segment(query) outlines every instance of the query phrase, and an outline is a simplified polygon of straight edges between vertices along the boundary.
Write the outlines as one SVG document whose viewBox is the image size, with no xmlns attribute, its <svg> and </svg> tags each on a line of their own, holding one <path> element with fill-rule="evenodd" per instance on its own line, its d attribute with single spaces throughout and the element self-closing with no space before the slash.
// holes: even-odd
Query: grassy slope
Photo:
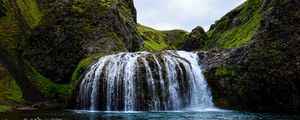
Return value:
<svg viewBox="0 0 300 120">
<path fill-rule="evenodd" d="M 17 6 L 10 6 L 10 1 L 6 0 L 3 0 L 4 5 L 3 3 L 5 10 L 6 8 L 6 16 L 0 18 L 0 47 L 4 48 L 13 58 L 16 58 L 19 47 L 18 43 L 16 42 L 16 38 L 19 37 L 20 31 L 20 27 L 15 13 L 17 9 L 19 9 L 24 18 L 28 24 L 28 25 L 32 27 L 38 23 L 40 19 L 41 14 L 37 11 L 37 7 L 35 3 L 35 1 L 29 0 L 30 1 L 18 0 L 16 2 Z M 8 104 L 15 103 L 19 103 L 23 101 L 22 94 L 22 93 L 14 80 L 7 69 L 2 66 L 0 66 L 0 104 Z M 1 105 L 1 110 L 5 110 L 13 108 L 5 105 Z"/>
<path fill-rule="evenodd" d="M 19 103 L 23 101 L 22 97 L 22 93 L 19 88 L 16 84 L 16 83 L 10 74 L 7 70 L 7 69 L 0 65 L 0 106 L 1 104 L 1 103 L 6 104 L 15 103 Z"/>
<path fill-rule="evenodd" d="M 3 105 L 0 104 L 0 112 L 7 111 L 11 111 L 9 110 L 15 109 L 11 106 Z"/>
<path fill-rule="evenodd" d="M 11 105 L 17 104 L 20 104 L 24 103 L 23 96 L 22 98 L 22 93 L 20 89 L 11 75 L 7 69 L 0 64 L 0 112 L 3 111 L 8 111 L 14 109 L 15 107 Z"/>
<path fill-rule="evenodd" d="M 236 47 L 242 45 L 246 43 L 253 37 L 257 30 L 259 26 L 261 17 L 264 11 L 260 11 L 263 1 L 261 0 L 247 0 L 247 1 L 227 14 L 215 23 L 208 32 L 207 32 L 210 38 L 210 39 L 206 41 L 204 49 L 209 50 L 207 49 L 227 48 L 231 48 Z"/>
<path fill-rule="evenodd" d="M 33 68 L 27 61 L 26 69 L 27 67 L 27 75 L 29 79 L 30 79 L 32 83 L 36 85 L 43 94 L 49 99 L 55 99 L 64 100 L 67 96 L 68 98 L 68 94 L 71 87 L 70 83 L 60 84 L 55 83 L 50 80 L 35 70 L 34 66 Z"/>
<path fill-rule="evenodd" d="M 182 45 L 188 33 L 188 32 L 181 30 L 162 31 L 156 30 L 152 28 L 145 26 L 139 24 L 138 27 L 140 34 L 144 40 L 144 48 L 141 50 L 155 50 L 157 51 L 171 49 L 175 49 Z"/>
<path fill-rule="evenodd" d="M 28 25 L 32 28 L 36 26 L 40 21 L 42 17 L 42 15 L 37 6 L 37 4 L 35 0 L 17 0 L 16 2 L 19 8 L 21 13 Z"/>
<path fill-rule="evenodd" d="M 138 29 L 141 35 L 144 40 L 144 46 L 143 50 L 163 50 L 168 48 L 169 46 L 168 44 L 167 46 L 166 36 L 163 32 L 156 30 L 153 29 L 149 27 L 144 26 L 139 24 L 138 27 Z"/>
<path fill-rule="evenodd" d="M 15 59 L 17 56 L 17 51 L 20 49 L 25 49 L 21 47 L 27 46 L 22 44 L 26 43 L 26 39 L 25 41 L 24 37 L 19 45 L 16 41 L 20 35 L 25 33 L 21 33 L 21 27 L 19 26 L 19 22 L 17 17 L 15 13 L 16 13 L 19 8 L 22 19 L 24 19 L 26 23 L 29 27 L 29 31 L 35 27 L 39 25 L 42 15 L 38 8 L 35 0 L 17 0 L 15 4 L 12 5 L 9 0 L 3 0 L 5 9 L 6 7 L 6 11 L 7 9 L 6 16 L 0 18 L 0 47 L 1 47 L 10 54 L 11 57 Z M 12 77 L 9 72 L 2 66 L 0 66 L 0 111 L 10 109 L 14 107 L 9 107 L 9 103 L 23 103 L 22 93 Z M 63 97 L 69 92 L 70 84 L 56 84 L 46 78 L 35 70 L 30 64 L 31 63 L 26 63 L 26 67 L 25 65 L 27 75 L 31 82 L 35 84 L 47 98 L 51 99 L 52 98 Z M 25 37 L 27 36 L 22 36 Z"/>
<path fill-rule="evenodd" d="M 3 0 L 4 4 L 4 6 L 7 10 L 7 15 L 1 18 L 0 19 L 0 46 L 4 48 L 9 52 L 11 56 L 16 56 L 16 51 L 19 47 L 15 40 L 18 36 L 21 28 L 20 27 L 15 13 L 19 8 L 19 12 L 20 10 L 22 16 L 26 22 L 29 27 L 32 28 L 37 25 L 40 21 L 42 16 L 41 12 L 39 11 L 36 3 L 35 0 L 17 0 L 16 2 L 16 6 L 10 6 L 10 2 L 12 1 L 7 0 Z"/>
<path fill-rule="evenodd" d="M 15 9 L 8 7 L 9 6 L 9 2 L 8 0 L 4 0 L 4 6 L 7 11 L 6 12 L 6 16 L 0 18 L 0 47 L 4 48 L 7 52 L 9 52 L 11 56 L 16 56 L 17 44 L 15 40 L 19 33 L 19 29 L 18 22 L 15 17 L 14 12 Z"/>
</svg>

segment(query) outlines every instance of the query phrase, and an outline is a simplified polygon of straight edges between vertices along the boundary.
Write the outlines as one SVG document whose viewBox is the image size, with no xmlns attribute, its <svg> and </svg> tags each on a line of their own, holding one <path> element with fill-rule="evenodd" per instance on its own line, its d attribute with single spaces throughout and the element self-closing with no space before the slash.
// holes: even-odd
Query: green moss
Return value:
<svg viewBox="0 0 300 120">
<path fill-rule="evenodd" d="M 129 22 L 129 23 L 134 21 L 133 13 L 131 13 L 131 9 L 130 11 L 127 6 L 124 5 L 124 3 L 122 3 L 119 9 L 120 11 L 120 15 L 123 19 L 125 22 Z M 137 23 L 132 23 L 135 24 Z"/>
<path fill-rule="evenodd" d="M 138 30 L 140 34 L 144 40 L 144 48 L 141 49 L 146 50 L 155 50 L 157 51 L 164 50 L 169 47 L 166 43 L 167 42 L 166 39 L 166 35 L 164 34 L 160 31 L 155 30 L 151 28 L 141 25 L 138 25 Z"/>
<path fill-rule="evenodd" d="M 71 89 L 71 85 L 70 83 L 62 84 L 58 84 L 53 82 L 47 78 L 42 75 L 34 68 L 27 62 L 26 62 L 28 70 L 27 71 L 29 80 L 38 87 L 41 92 L 48 98 L 52 99 L 56 98 L 61 98 L 63 99 L 67 97 L 69 93 L 70 87 Z"/>
<path fill-rule="evenodd" d="M 224 67 L 220 67 L 216 69 L 215 76 L 221 77 L 225 77 L 225 76 L 229 77 L 233 77 L 237 75 L 237 69 L 238 71 L 240 67 L 238 66 L 222 66 Z"/>
<path fill-rule="evenodd" d="M 17 85 L 15 81 L 10 74 L 5 68 L 0 65 L 0 103 L 17 102 L 22 102 L 23 100 L 22 93 L 20 89 Z"/>
<path fill-rule="evenodd" d="M 106 8 L 111 8 L 111 6 L 117 1 L 113 0 L 98 0 L 99 3 L 100 1 L 100 5 L 105 8 L 108 9 Z"/>
<path fill-rule="evenodd" d="M 172 30 L 168 31 L 161 31 L 166 34 L 168 43 L 167 44 L 174 47 L 174 49 L 177 49 L 181 47 L 186 41 L 189 34 L 187 31 L 181 30 Z"/>
<path fill-rule="evenodd" d="M 15 13 L 16 13 L 18 9 L 18 7 L 20 11 L 22 16 L 28 25 L 32 28 L 37 25 L 41 19 L 42 16 L 37 7 L 35 0 L 17 0 L 16 2 L 17 6 L 15 6 L 11 3 L 12 1 L 7 0 L 3 0 L 4 7 L 6 8 L 6 16 L 0 18 L 0 47 L 4 48 L 12 57 L 16 58 L 16 52 L 18 48 L 19 47 L 17 42 L 16 41 L 17 37 L 21 37 L 19 36 L 20 32 L 20 29 L 24 29 L 25 28 L 20 28 L 18 19 Z"/>
<path fill-rule="evenodd" d="M 0 112 L 13 110 L 14 108 L 15 107 L 5 105 L 1 105 L 0 103 Z"/>
<path fill-rule="evenodd" d="M 139 24 L 138 26 L 138 30 L 140 34 L 144 41 L 144 48 L 143 46 L 142 50 L 154 50 L 158 51 L 170 49 L 176 49 L 183 44 L 188 32 L 181 30 L 162 31 L 156 30 L 149 27 L 144 26 Z"/>
<path fill-rule="evenodd" d="M 289 2 L 291 1 L 289 0 L 284 0 L 283 3 L 284 4 L 288 3 Z"/>
<path fill-rule="evenodd" d="M 83 9 L 74 5 L 72 5 L 70 9 L 71 12 L 78 13 L 83 13 L 85 11 Z"/>
<path fill-rule="evenodd" d="M 104 35 L 107 35 L 105 36 L 112 39 L 115 41 L 113 41 L 116 47 L 116 49 L 119 49 L 115 51 L 127 51 L 126 46 L 121 38 L 117 36 L 117 34 L 113 32 L 108 32 Z"/>
<path fill-rule="evenodd" d="M 146 51 L 149 50 L 153 50 L 158 51 L 164 50 L 169 47 L 168 46 L 168 45 L 158 43 L 153 40 L 146 39 L 144 42 L 144 48 L 141 49 Z"/>
<path fill-rule="evenodd" d="M 71 82 L 72 86 L 74 86 L 80 79 L 83 74 L 86 70 L 92 63 L 96 61 L 101 57 L 107 55 L 114 54 L 114 52 L 105 52 L 107 53 L 96 54 L 87 56 L 85 59 L 81 60 L 79 64 L 77 66 L 75 70 L 72 75 Z"/>
<path fill-rule="evenodd" d="M 19 29 L 20 29 L 18 25 L 18 21 L 16 19 L 14 15 L 14 9 L 10 8 L 11 9 L 7 8 L 7 11 L 6 16 L 0 18 L 0 47 L 4 48 L 10 55 L 14 57 L 16 56 L 17 44 L 15 40 L 19 33 Z M 8 1 L 3 1 L 5 6 L 8 6 Z"/>
<path fill-rule="evenodd" d="M 32 28 L 37 25 L 40 21 L 42 17 L 42 16 L 41 12 L 40 12 L 36 2 L 35 0 L 17 0 L 16 2 L 24 19 L 25 19 L 28 25 Z"/>
<path fill-rule="evenodd" d="M 73 2 L 76 4 L 82 4 L 91 3 L 96 4 L 96 3 L 100 5 L 101 7 L 101 9 L 106 9 L 111 8 L 114 3 L 115 5 L 116 0 L 95 0 L 97 1 L 93 0 L 74 0 Z"/>
<path fill-rule="evenodd" d="M 88 67 L 99 58 L 100 58 L 101 55 L 94 55 L 90 56 L 82 60 L 81 61 L 77 66 L 75 70 L 72 75 L 72 83 L 74 86 L 75 82 L 76 84 L 77 82 Z"/>
<path fill-rule="evenodd" d="M 263 1 L 259 0 L 249 0 L 243 4 L 229 13 L 227 14 L 218 21 L 212 27 L 208 32 L 210 39 L 205 42 L 205 47 L 204 47 L 206 50 L 220 48 L 233 48 L 239 46 L 240 46 L 246 43 L 253 37 L 257 30 L 260 24 L 260 20 L 262 15 L 264 11 L 260 11 L 261 5 L 262 7 Z"/>
</svg>

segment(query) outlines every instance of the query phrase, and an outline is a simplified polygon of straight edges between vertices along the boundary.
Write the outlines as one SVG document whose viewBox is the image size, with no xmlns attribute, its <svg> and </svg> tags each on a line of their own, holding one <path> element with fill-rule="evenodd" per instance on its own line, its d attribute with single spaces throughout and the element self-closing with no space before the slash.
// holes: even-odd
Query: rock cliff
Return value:
<svg viewBox="0 0 300 120">
<path fill-rule="evenodd" d="M 299 113 L 300 107 L 299 101 L 300 97 L 299 89 L 300 89 L 299 83 L 300 63 L 299 55 L 300 55 L 299 45 L 300 40 L 299 36 L 300 28 L 299 19 L 300 21 L 299 7 L 300 3 L 296 0 L 264 0 L 261 5 L 262 7 L 269 6 L 265 4 L 272 4 L 269 8 L 262 11 L 265 11 L 259 23 L 259 26 L 254 36 L 245 45 L 228 50 L 205 52 L 201 56 L 207 60 L 203 61 L 206 65 L 206 77 L 211 87 L 214 99 L 216 105 L 223 108 L 256 111 L 284 112 Z"/>
<path fill-rule="evenodd" d="M 29 46 L 27 54 L 27 58 L 37 70 L 47 77 L 56 82 L 66 82 L 70 80 L 70 77 L 80 60 L 88 55 L 98 54 L 110 51 L 120 52 L 131 51 L 137 51 L 142 47 L 143 42 L 138 33 L 136 27 L 135 9 L 132 1 L 108 0 L 97 1 L 81 0 L 75 0 L 71 1 L 61 1 L 41 3 L 45 8 L 44 15 L 39 26 L 35 28 L 33 33 L 28 41 Z"/>
<path fill-rule="evenodd" d="M 8 84 L 0 84 L 1 88 L 13 86 L 4 93 L 5 88 L 0 90 L 1 97 L 0 104 L 4 104 L 4 101 L 8 99 L 12 96 L 16 96 L 16 98 L 11 100 L 12 103 L 20 103 L 23 99 L 26 101 L 41 101 L 54 99 L 61 101 L 65 100 L 70 89 L 70 81 L 73 73 L 81 60 L 91 55 L 113 52 L 138 51 L 142 47 L 143 42 L 137 30 L 136 13 L 132 0 L 100 0 L 96 1 L 88 0 L 43 0 L 39 1 L 33 0 L 0 0 L 0 46 L 1 80 Z M 22 91 L 21 98 L 19 92 Z"/>
</svg>

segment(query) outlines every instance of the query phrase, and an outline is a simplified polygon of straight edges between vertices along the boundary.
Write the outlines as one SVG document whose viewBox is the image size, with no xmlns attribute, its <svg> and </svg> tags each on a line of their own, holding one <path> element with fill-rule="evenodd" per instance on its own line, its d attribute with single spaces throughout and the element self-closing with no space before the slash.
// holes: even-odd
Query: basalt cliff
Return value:
<svg viewBox="0 0 300 120">
<path fill-rule="evenodd" d="M 202 27 L 198 26 L 191 33 L 181 30 L 160 31 L 137 23 L 136 15 L 137 13 L 132 0 L 0 0 L 0 109 L 14 109 L 24 106 L 41 107 L 75 107 L 74 99 L 78 96 L 78 86 L 82 81 L 84 73 L 95 61 L 104 56 L 122 52 L 153 51 L 153 55 L 161 56 L 163 50 L 181 50 L 197 52 L 204 74 L 211 91 L 213 103 L 219 108 L 252 111 L 277 112 L 299 113 L 300 109 L 300 36 L 300 12 L 299 8 L 300 4 L 299 0 L 249 0 L 231 11 L 211 26 L 209 31 L 205 32 Z M 147 57 L 147 61 L 155 61 L 153 57 Z M 185 60 L 177 57 L 178 60 Z M 178 64 L 178 68 L 183 67 Z M 154 77 L 159 78 L 159 75 Z"/>
</svg>

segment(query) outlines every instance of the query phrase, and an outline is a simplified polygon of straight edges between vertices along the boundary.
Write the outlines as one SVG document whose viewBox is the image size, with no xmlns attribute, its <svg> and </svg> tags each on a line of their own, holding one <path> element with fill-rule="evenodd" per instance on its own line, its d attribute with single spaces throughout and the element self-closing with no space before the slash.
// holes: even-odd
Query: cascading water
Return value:
<svg viewBox="0 0 300 120">
<path fill-rule="evenodd" d="M 165 51 L 163 52 L 148 52 L 126 53 L 121 53 L 100 58 L 97 62 L 90 66 L 83 77 L 79 90 L 79 94 L 77 99 L 78 105 L 78 109 L 90 110 L 113 111 L 152 111 L 175 110 L 188 109 L 186 108 L 202 109 L 213 108 L 211 93 L 204 77 L 199 62 L 198 53 L 181 51 Z"/>
</svg>

